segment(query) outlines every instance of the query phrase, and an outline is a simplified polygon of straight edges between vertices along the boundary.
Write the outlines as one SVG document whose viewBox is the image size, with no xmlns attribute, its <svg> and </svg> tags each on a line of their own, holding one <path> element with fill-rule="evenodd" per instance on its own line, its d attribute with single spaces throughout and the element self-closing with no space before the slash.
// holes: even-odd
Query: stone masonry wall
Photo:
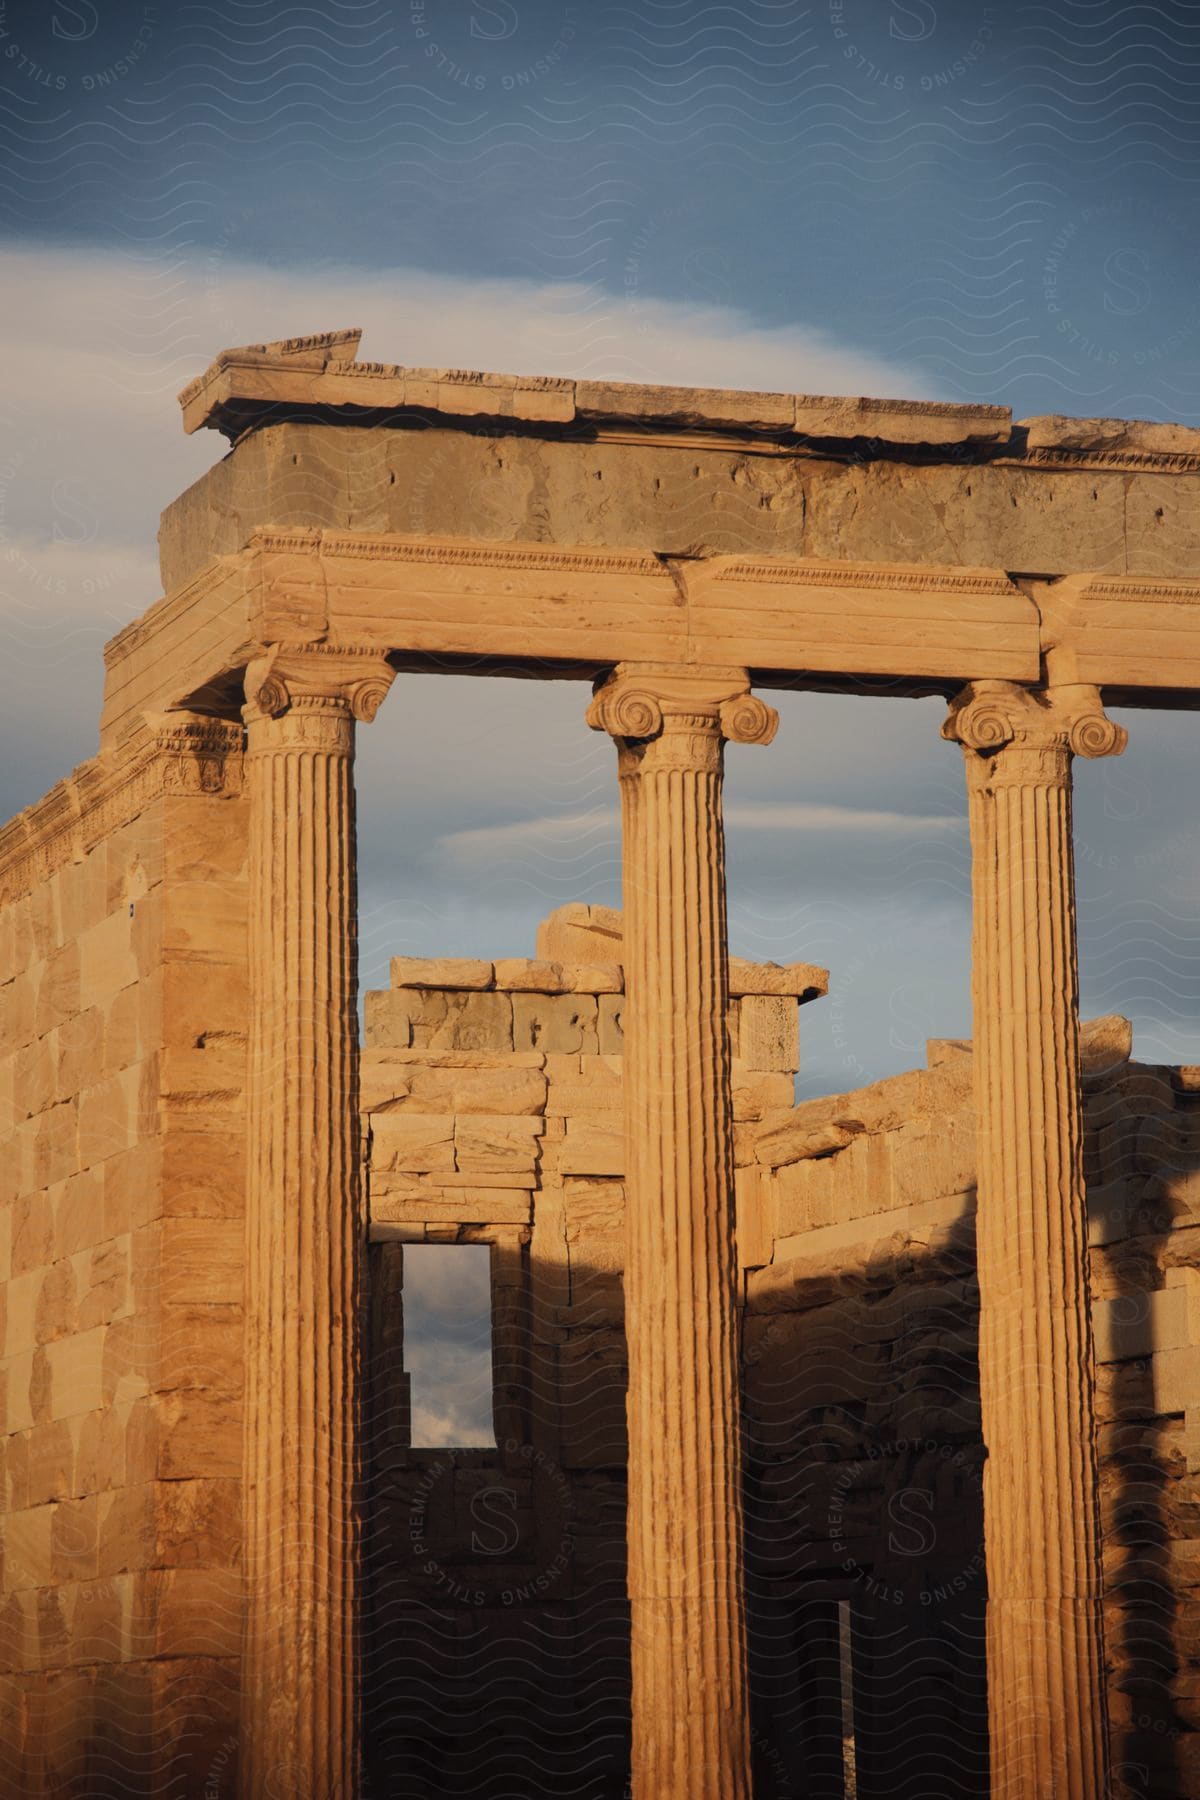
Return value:
<svg viewBox="0 0 1200 1800">
<path fill-rule="evenodd" d="M 231 1740 L 240 1615 L 238 1583 L 241 1155 L 237 1114 L 245 1024 L 243 825 L 230 744 L 205 725 L 206 757 L 168 735 L 121 769 L 89 764 L 5 832 L 0 854 L 0 1268 L 4 1280 L 0 1641 L 0 1794 L 86 1796 L 232 1794 Z M 226 1786 L 205 1785 L 229 1763 Z"/>
<path fill-rule="evenodd" d="M 568 907 L 541 927 L 537 960 L 424 962 L 395 958 L 392 989 L 367 996 L 363 1091 L 368 1152 L 373 1281 L 374 1486 L 368 1527 L 374 1590 L 371 1704 L 372 1774 L 382 1789 L 413 1796 L 503 1792 L 621 1795 L 628 1759 L 628 1615 L 624 1592 L 625 1357 L 621 1276 L 624 1239 L 620 914 Z M 403 1245 L 424 1240 L 492 1245 L 495 1451 L 413 1450 L 407 1441 L 408 1397 L 402 1373 Z M 791 993 L 740 993 L 732 1003 L 737 1131 L 791 1104 L 798 1056 L 798 996 L 823 989 L 823 970 L 774 971 Z M 734 988 L 769 983 L 752 965 L 735 964 Z"/>
<path fill-rule="evenodd" d="M 623 1791 L 628 1696 L 622 1575 L 624 1490 L 619 915 L 608 915 L 611 961 L 595 968 L 596 935 L 546 922 L 536 962 L 397 964 L 392 991 L 369 997 L 364 1077 L 375 1278 L 374 1747 L 379 1778 L 415 1794 L 551 1791 L 614 1797 Z M 739 1255 L 745 1278 L 743 1359 L 748 1455 L 747 1517 L 757 1780 L 766 1795 L 842 1795 L 851 1757 L 860 1799 L 986 1794 L 985 1568 L 976 1354 L 972 1060 L 968 1043 L 932 1043 L 928 1067 L 852 1093 L 792 1105 L 796 1004 L 786 1048 L 776 1023 L 735 1071 Z M 1131 1065 L 1127 1025 L 1112 1019 L 1084 1027 L 1086 1148 L 1097 1342 L 1113 1752 L 1129 1796 L 1200 1793 L 1200 1519 L 1194 1398 L 1200 1363 L 1200 1074 Z M 402 1361 L 404 1241 L 488 1242 L 493 1248 L 497 1452 L 414 1451 L 408 1447 Z M 479 1529 L 504 1495 L 516 1534 Z M 753 1009 L 730 1022 L 744 1053 Z M 579 960 L 548 967 L 547 945 Z"/>
<path fill-rule="evenodd" d="M 760 1696 L 777 1755 L 818 1793 L 840 1791 L 838 1693 L 814 1708 L 810 1662 L 820 1655 L 821 1601 L 848 1605 L 854 1645 L 853 1698 L 859 1795 L 966 1795 L 986 1792 L 981 1447 L 976 1380 L 977 1291 L 973 1269 L 974 1164 L 969 1044 L 932 1043 L 929 1067 L 858 1092 L 809 1102 L 760 1138 L 756 1149 L 775 1252 L 769 1265 L 748 1275 L 744 1350 L 759 1629 L 779 1656 Z M 1085 1148 L 1096 1339 L 1111 1731 L 1121 1793 L 1167 1797 L 1200 1793 L 1200 1560 L 1195 1398 L 1200 1359 L 1200 1160 L 1200 1074 L 1130 1064 L 1128 1024 L 1115 1018 L 1084 1026 Z"/>
</svg>

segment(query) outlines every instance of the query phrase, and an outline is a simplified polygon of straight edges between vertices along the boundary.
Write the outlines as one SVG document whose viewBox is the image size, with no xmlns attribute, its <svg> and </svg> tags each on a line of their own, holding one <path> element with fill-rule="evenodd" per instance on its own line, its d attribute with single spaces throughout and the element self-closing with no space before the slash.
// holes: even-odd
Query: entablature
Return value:
<svg viewBox="0 0 1200 1800">
<path fill-rule="evenodd" d="M 390 657 L 395 667 L 516 673 L 551 679 L 588 679 L 620 662 L 746 666 L 760 685 L 867 692 L 948 693 L 969 680 L 999 679 L 1031 685 L 1046 677 L 1049 655 L 1054 678 L 1119 690 L 1136 703 L 1193 705 L 1200 688 L 1200 582 L 1084 574 L 1056 581 L 986 569 L 733 555 L 688 559 L 628 550 L 267 527 L 126 628 L 106 649 L 105 739 L 142 711 L 180 706 L 234 717 L 245 665 L 273 643 L 368 646 Z"/>
</svg>

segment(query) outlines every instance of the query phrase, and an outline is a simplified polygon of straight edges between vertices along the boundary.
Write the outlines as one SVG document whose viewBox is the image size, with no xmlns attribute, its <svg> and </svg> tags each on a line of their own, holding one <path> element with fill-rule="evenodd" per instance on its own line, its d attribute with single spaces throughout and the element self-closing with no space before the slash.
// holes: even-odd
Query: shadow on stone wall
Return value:
<svg viewBox="0 0 1200 1800">
<path fill-rule="evenodd" d="M 1191 1540 L 1200 1528 L 1199 1463 L 1188 1427 L 1200 1360 L 1200 1313 L 1195 1298 L 1193 1206 L 1200 1197 L 1200 1093 L 1190 1087 L 1195 1071 L 1130 1065 L 1115 1081 L 1096 1083 L 1085 1097 L 1098 1367 L 1097 1395 L 1101 1519 L 1105 1556 L 1106 1620 L 1115 1791 L 1134 1800 L 1181 1800 L 1200 1791 L 1194 1656 L 1200 1656 L 1195 1588 L 1200 1572 Z"/>
<path fill-rule="evenodd" d="M 929 1138 L 914 1141 L 912 1214 L 864 1218 L 857 1250 L 835 1224 L 776 1240 L 777 1261 L 748 1277 L 743 1342 L 747 1469 L 747 1579 L 757 1800 L 854 1795 L 860 1800 L 971 1800 L 987 1793 L 985 1606 L 973 1193 L 920 1209 L 922 1142 L 942 1145 L 947 1121 L 930 1115 Z M 528 1301 L 558 1276 L 529 1262 L 518 1272 L 512 1245 L 495 1252 L 506 1272 L 495 1291 L 497 1451 L 408 1451 L 398 1292 L 390 1293 L 376 1246 L 372 1373 L 370 1792 L 377 1795 L 575 1796 L 621 1800 L 628 1780 L 628 1618 L 624 1592 L 624 1363 L 620 1278 L 614 1268 L 575 1268 L 569 1329 Z M 1200 1073 L 1118 1063 L 1085 1072 L 1085 1149 L 1098 1358 L 1097 1390 L 1114 1790 L 1126 1800 L 1183 1800 L 1200 1792 L 1195 1672 L 1200 1661 L 1200 1418 L 1200 1251 Z M 829 1156 L 810 1140 L 784 1208 L 798 1222 L 818 1191 L 853 1218 L 858 1168 L 874 1155 L 863 1131 Z"/>
<path fill-rule="evenodd" d="M 848 1278 L 840 1289 L 746 1320 L 747 1543 L 756 1796 L 763 1800 L 859 1793 L 863 1800 L 963 1800 L 986 1792 L 982 1519 L 970 1245 L 952 1270 L 944 1259 L 873 1270 L 869 1290 Z M 372 1795 L 581 1796 L 620 1800 L 627 1787 L 629 1719 L 628 1614 L 624 1591 L 623 1367 L 611 1357 L 612 1312 L 597 1313 L 597 1357 L 537 1359 L 523 1371 L 496 1367 L 497 1394 L 526 1382 L 524 1420 L 510 1409 L 497 1451 L 406 1450 L 407 1397 L 400 1369 L 399 1306 L 378 1250 L 376 1246 L 372 1341 L 372 1493 L 367 1534 L 371 1584 L 369 1734 Z M 561 1419 L 595 1418 L 597 1427 L 563 1453 Z"/>
</svg>

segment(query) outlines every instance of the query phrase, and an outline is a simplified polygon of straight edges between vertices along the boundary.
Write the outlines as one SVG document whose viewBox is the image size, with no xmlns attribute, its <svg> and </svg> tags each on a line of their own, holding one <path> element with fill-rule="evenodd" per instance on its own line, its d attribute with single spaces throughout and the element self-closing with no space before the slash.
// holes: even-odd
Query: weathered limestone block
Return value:
<svg viewBox="0 0 1200 1800">
<path fill-rule="evenodd" d="M 237 1657 L 241 1651 L 242 1627 L 241 1576 L 236 1569 L 202 1568 L 157 1568 L 134 1575 L 131 1613 L 130 1654 L 136 1658 Z"/>
<path fill-rule="evenodd" d="M 44 1192 L 24 1193 L 11 1207 L 11 1270 L 18 1275 L 42 1270 L 53 1259 L 53 1208 Z"/>
<path fill-rule="evenodd" d="M 563 1205 L 566 1241 L 573 1269 L 582 1265 L 618 1274 L 624 1266 L 625 1197 L 623 1184 L 615 1179 L 570 1176 L 563 1182 Z"/>
<path fill-rule="evenodd" d="M 789 1108 L 795 1088 L 791 1075 L 772 1069 L 745 1069 L 735 1061 L 730 1072 L 734 1102 L 734 1119 L 741 1121 L 762 1121 Z"/>
<path fill-rule="evenodd" d="M 1132 1050 L 1132 1027 L 1130 1021 L 1120 1015 L 1109 1015 L 1080 1023 L 1080 1053 L 1082 1077 L 1091 1086 L 1105 1081 L 1118 1073 L 1129 1061 Z"/>
<path fill-rule="evenodd" d="M 13 1115 L 15 1120 L 36 1116 L 55 1102 L 58 1097 L 56 1077 L 56 1032 L 35 1039 L 18 1050 L 11 1061 Z"/>
<path fill-rule="evenodd" d="M 793 1072 L 799 1068 L 799 1014 L 796 1000 L 783 996 L 756 995 L 736 1000 L 730 1008 L 732 1055 L 748 1069 Z"/>
<path fill-rule="evenodd" d="M 397 1112 L 372 1114 L 370 1154 L 372 1168 L 382 1171 L 434 1172 L 455 1169 L 455 1118 L 451 1115 L 402 1110 Z"/>
<path fill-rule="evenodd" d="M 71 943 L 52 951 L 43 965 L 36 989 L 35 1032 L 41 1036 L 62 1024 L 82 1009 L 80 970 L 80 950 L 78 944 Z"/>
<path fill-rule="evenodd" d="M 163 1305 L 201 1304 L 235 1306 L 241 1304 L 244 1263 L 243 1234 L 239 1219 L 210 1219 L 171 1215 L 135 1234 L 135 1258 L 140 1256 L 156 1286 L 157 1297 Z"/>
<path fill-rule="evenodd" d="M 537 928 L 536 954 L 539 959 L 567 962 L 621 961 L 623 942 L 623 913 L 618 909 L 572 902 L 558 908 L 543 919 Z"/>
<path fill-rule="evenodd" d="M 493 1225 L 527 1223 L 533 1211 L 533 1185 L 496 1187 L 468 1186 L 457 1187 L 415 1186 L 385 1175 L 371 1180 L 371 1241 L 401 1240 L 420 1242 L 428 1235 L 426 1227 L 471 1224 L 486 1221 Z"/>
<path fill-rule="evenodd" d="M 897 1133 L 862 1133 L 855 1136 L 845 1150 L 830 1159 L 829 1178 L 834 1219 L 852 1219 L 889 1213 L 897 1202 L 894 1141 Z"/>
<path fill-rule="evenodd" d="M 735 1235 L 739 1268 L 743 1270 L 761 1268 L 772 1260 L 775 1235 L 775 1186 L 769 1170 L 756 1164 L 737 1169 L 735 1176 Z"/>
<path fill-rule="evenodd" d="M 544 1131 L 544 1120 L 538 1117 L 458 1114 L 454 1121 L 454 1152 L 456 1167 L 460 1173 L 532 1173 L 536 1170 L 539 1151 L 538 1142 Z"/>
<path fill-rule="evenodd" d="M 180 1389 L 149 1396 L 144 1402 L 135 1402 L 126 1439 L 126 1479 L 131 1480 L 242 1477 L 242 1444 L 243 1406 L 240 1398 L 203 1389 Z"/>
<path fill-rule="evenodd" d="M 597 1033 L 598 1052 L 600 1056 L 624 1056 L 624 1021 L 625 999 L 622 993 L 601 993 L 598 1002 Z"/>
<path fill-rule="evenodd" d="M 775 996 L 779 997 L 792 996 L 798 1003 L 816 998 L 828 992 L 828 971 L 815 965 L 805 964 L 782 965 L 770 962 L 753 962 L 745 958 L 729 957 L 730 994 L 736 997 Z"/>
<path fill-rule="evenodd" d="M 123 1372 L 117 1398 L 134 1389 L 142 1369 L 154 1392 L 170 1393 L 185 1389 L 199 1390 L 212 1397 L 240 1400 L 244 1383 L 243 1355 L 240 1339 L 241 1314 L 238 1308 L 225 1304 L 190 1304 L 178 1302 L 163 1307 L 157 1345 L 131 1355 L 129 1369 Z"/>
<path fill-rule="evenodd" d="M 554 996 L 518 993 L 512 997 L 513 1043 L 518 1050 L 535 1050 L 550 1054 L 595 1054 L 598 1048 L 597 1027 L 598 1008 L 596 998 L 586 994 Z"/>
<path fill-rule="evenodd" d="M 490 961 L 462 958 L 423 958 L 396 956 L 390 961 L 390 981 L 393 989 L 465 989 L 482 990 L 491 988 L 494 983 L 494 966 Z"/>
<path fill-rule="evenodd" d="M 119 991 L 138 979 L 138 967 L 133 945 L 132 921 L 127 907 L 113 913 L 78 938 L 80 996 L 83 1005 L 105 1004 Z"/>
<path fill-rule="evenodd" d="M 107 1327 L 99 1326 L 89 1331 L 75 1333 L 47 1343 L 40 1354 L 45 1356 L 50 1385 L 48 1416 L 53 1419 L 66 1419 L 97 1410 L 106 1400 L 104 1378 L 104 1350 Z"/>
<path fill-rule="evenodd" d="M 390 989 L 366 995 L 366 1041 L 371 1047 L 446 1051 L 502 1051 L 513 1047 L 513 1001 L 503 993 L 416 989 Z"/>
<path fill-rule="evenodd" d="M 558 1172 L 564 1176 L 598 1176 L 621 1177 L 626 1171 L 627 1146 L 623 1122 L 611 1115 L 607 1125 L 589 1120 L 578 1122 L 569 1119 L 566 1135 L 557 1148 L 556 1161 Z"/>
<path fill-rule="evenodd" d="M 545 1110 L 547 1082 L 542 1055 L 490 1056 L 440 1052 L 435 1054 L 412 1052 L 402 1059 L 387 1051 L 372 1053 L 369 1049 L 363 1060 L 363 1102 L 373 1116 L 399 1111 L 516 1115 L 538 1115 Z"/>
<path fill-rule="evenodd" d="M 623 969 L 618 962 L 594 963 L 516 959 L 502 959 L 495 963 L 495 986 L 499 989 L 548 995 L 573 993 L 590 994 L 621 994 L 624 984 Z"/>
<path fill-rule="evenodd" d="M 907 1205 L 941 1196 L 961 1193 L 974 1184 L 976 1163 L 976 1134 L 973 1112 L 964 1112 L 918 1122 L 886 1135 L 891 1158 L 894 1205 Z"/>
<path fill-rule="evenodd" d="M 9 1055 L 32 1040 L 36 1034 L 38 994 L 41 983 L 41 970 L 35 965 L 18 973 L 5 987 L 2 994 L 3 1003 L 0 1007 L 0 1050 Z M 62 1023 L 72 1015 L 68 1012 L 57 1022 Z"/>
<path fill-rule="evenodd" d="M 72 1108 L 58 1108 L 46 1116 L 55 1123 L 57 1146 L 70 1166 L 57 1166 L 52 1154 L 51 1181 L 66 1176 L 77 1166 L 86 1169 L 134 1146 L 152 1132 L 157 1116 L 158 1088 L 156 1065 L 152 1060 L 112 1075 L 80 1095 L 76 1131 Z"/>
<path fill-rule="evenodd" d="M 5 1593 L 40 1588 L 50 1585 L 53 1579 L 52 1539 L 55 1508 L 49 1504 L 37 1507 L 10 1511 L 5 1520 L 3 1555 L 3 1585 Z"/>
<path fill-rule="evenodd" d="M 766 1132 L 755 1134 L 756 1159 L 768 1167 L 777 1168 L 811 1159 L 830 1157 L 845 1149 L 859 1133 L 861 1128 L 856 1120 L 830 1121 L 810 1126 L 800 1115 Z"/>
<path fill-rule="evenodd" d="M 161 970 L 162 1003 L 162 1041 L 164 1048 L 176 1049 L 244 1046 L 250 1001 L 248 970 L 244 960 L 231 958 L 224 961 L 171 959 Z"/>
</svg>

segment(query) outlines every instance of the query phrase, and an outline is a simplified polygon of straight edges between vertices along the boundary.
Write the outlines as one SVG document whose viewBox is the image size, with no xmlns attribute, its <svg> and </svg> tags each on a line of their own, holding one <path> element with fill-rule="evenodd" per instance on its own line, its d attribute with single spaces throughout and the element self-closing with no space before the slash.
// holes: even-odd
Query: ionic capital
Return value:
<svg viewBox="0 0 1200 1800">
<path fill-rule="evenodd" d="M 724 742 L 769 744 L 779 724 L 777 712 L 750 692 L 748 672 L 743 669 L 684 668 L 677 665 L 620 664 L 596 693 L 586 716 L 591 728 L 608 732 L 624 754 L 640 759 L 649 746 L 655 746 L 652 759 L 656 767 L 681 759 L 684 765 L 698 767 L 718 764 Z"/>
<path fill-rule="evenodd" d="M 1122 753 L 1127 743 L 1127 732 L 1105 715 L 1098 688 L 1084 683 L 1031 689 L 1010 682 L 986 680 L 968 683 L 952 701 L 950 712 L 942 727 L 942 736 L 963 746 L 968 765 L 992 780 L 1005 774 L 1019 779 L 1067 779 L 1073 755 L 1093 759 Z"/>
<path fill-rule="evenodd" d="M 245 680 L 247 702 L 243 716 L 248 724 L 279 718 L 291 712 L 331 716 L 366 722 L 373 720 L 390 687 L 395 672 L 376 646 L 280 643 L 272 646 L 248 665 Z"/>
</svg>

